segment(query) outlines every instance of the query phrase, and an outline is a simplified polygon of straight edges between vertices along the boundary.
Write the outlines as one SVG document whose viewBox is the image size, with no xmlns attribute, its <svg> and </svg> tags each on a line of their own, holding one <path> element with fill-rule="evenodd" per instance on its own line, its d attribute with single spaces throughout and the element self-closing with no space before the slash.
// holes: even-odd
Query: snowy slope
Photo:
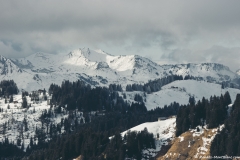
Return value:
<svg viewBox="0 0 240 160">
<path fill-rule="evenodd" d="M 30 137 L 34 138 L 34 143 L 38 143 L 38 139 L 34 136 L 36 136 L 35 130 L 36 132 L 36 128 L 41 128 L 43 127 L 46 132 L 47 128 L 46 124 L 42 126 L 42 121 L 41 123 L 40 117 L 42 113 L 46 110 L 49 110 L 54 111 L 54 106 L 51 110 L 49 105 L 47 105 L 47 101 L 42 100 L 43 95 L 42 94 L 38 97 L 40 97 L 40 101 L 36 103 L 35 102 L 30 100 L 30 97 L 27 96 L 27 100 L 29 105 L 32 105 L 29 109 L 21 107 L 22 103 L 22 95 L 14 95 L 13 100 L 19 102 L 17 103 L 9 103 L 5 104 L 5 99 L 0 98 L 0 109 L 4 109 L 3 110 L 0 114 L 0 142 L 4 141 L 5 137 L 7 137 L 10 142 L 14 142 L 16 144 L 18 139 L 21 139 L 21 145 L 18 147 L 20 148 L 23 142 L 24 145 L 25 150 L 26 149 L 30 143 Z M 64 118 L 68 117 L 68 115 L 67 111 L 62 112 L 64 113 L 58 114 L 54 114 L 52 118 L 49 118 L 49 122 L 54 124 L 56 125 L 60 123 L 62 118 Z M 79 117 L 79 123 L 81 123 L 80 119 L 83 119 L 83 123 L 85 121 L 84 117 L 83 117 L 81 112 L 77 112 L 76 117 Z M 26 120 L 27 128 L 27 130 L 24 124 L 24 119 Z M 46 141 L 49 140 L 49 135 L 47 135 Z M 6 128 L 4 130 L 4 124 L 6 124 Z M 62 127 L 62 131 L 64 131 Z"/>
<path fill-rule="evenodd" d="M 122 84 L 123 88 L 125 88 L 126 84 L 138 83 L 142 84 L 152 80 L 174 74 L 186 76 L 189 75 L 202 78 L 203 80 L 220 82 L 225 81 L 229 81 L 239 75 L 233 72 L 227 67 L 220 64 L 209 63 L 197 64 L 160 65 L 146 58 L 136 55 L 124 55 L 114 56 L 106 53 L 100 50 L 92 50 L 88 48 L 82 48 L 80 49 L 74 50 L 69 53 L 60 53 L 56 55 L 44 53 L 37 53 L 24 58 L 16 59 L 9 59 L 2 57 L 0 59 L 0 70 L 1 72 L 0 79 L 13 79 L 17 84 L 20 89 L 24 89 L 29 91 L 41 88 L 48 88 L 51 83 L 60 84 L 65 80 L 75 81 L 79 79 L 84 81 L 93 86 L 107 86 L 112 83 Z"/>
<path fill-rule="evenodd" d="M 175 134 L 176 118 L 168 118 L 170 119 L 159 121 L 153 122 L 149 122 L 141 124 L 130 129 L 121 133 L 122 137 L 123 136 L 129 131 L 133 132 L 134 131 L 139 132 L 143 130 L 145 129 L 143 128 L 147 128 L 148 132 L 153 134 L 155 138 L 156 149 L 149 149 L 141 151 L 145 154 L 150 155 L 153 157 L 158 153 L 156 152 L 160 151 L 162 146 L 165 145 L 166 145 L 174 138 Z M 157 135 L 159 135 L 159 138 L 157 138 Z"/>
<path fill-rule="evenodd" d="M 171 131 L 172 131 L 173 128 L 174 130 L 176 119 L 177 118 L 170 118 L 165 120 L 153 122 L 149 122 L 141 124 L 123 132 L 120 134 L 123 136 L 129 132 L 129 131 L 132 132 L 134 131 L 139 132 L 143 130 L 145 129 L 143 128 L 147 128 L 147 129 L 149 133 L 153 133 L 155 138 L 156 136 L 157 138 L 157 133 L 162 134 L 164 135 L 161 136 L 160 134 L 161 139 L 165 137 L 166 139 L 172 136 L 173 136 Z M 164 134 L 163 133 L 166 129 L 170 129 L 168 134 Z"/>
<path fill-rule="evenodd" d="M 234 102 L 236 97 L 236 95 L 240 93 L 240 90 L 238 89 L 229 88 L 221 89 L 221 85 L 202 81 L 188 80 L 185 80 L 181 81 L 176 81 L 162 87 L 161 91 L 150 93 L 152 94 L 146 94 L 146 102 L 144 102 L 148 110 L 154 109 L 154 108 L 158 107 L 162 108 L 165 105 L 169 105 L 174 102 L 174 101 L 179 103 L 181 105 L 188 104 L 190 96 L 194 96 L 196 101 L 200 100 L 204 97 L 207 99 L 214 95 L 219 96 L 224 93 L 228 91 L 230 94 L 232 102 Z M 139 94 L 143 96 L 144 98 L 144 93 L 140 92 L 125 92 L 127 97 L 127 101 L 130 102 L 134 101 L 134 96 L 135 94 Z"/>
<path fill-rule="evenodd" d="M 22 70 L 12 62 L 13 61 L 2 56 L 0 56 L 0 73 L 2 77 L 7 77 L 13 74 L 20 73 L 22 72 Z"/>
</svg>

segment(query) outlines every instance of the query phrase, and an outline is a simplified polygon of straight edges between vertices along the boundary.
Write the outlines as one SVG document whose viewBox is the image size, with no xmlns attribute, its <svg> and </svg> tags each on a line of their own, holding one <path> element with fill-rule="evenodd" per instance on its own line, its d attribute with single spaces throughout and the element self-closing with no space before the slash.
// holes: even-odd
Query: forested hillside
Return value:
<svg viewBox="0 0 240 160">
<path fill-rule="evenodd" d="M 195 102 L 195 101 L 194 97 L 190 98 L 189 100 L 189 104 L 180 107 L 178 113 L 177 112 L 176 127 L 176 136 L 178 136 L 191 128 L 192 129 L 197 127 L 198 126 L 202 126 L 207 125 L 209 129 L 210 128 L 214 128 L 224 123 L 224 121 L 228 116 L 228 105 L 231 104 L 231 100 L 230 96 L 228 92 L 227 92 L 219 97 L 214 96 L 209 99 L 211 100 L 208 100 L 203 97 L 202 101 Z"/>
<path fill-rule="evenodd" d="M 14 99 L 21 97 L 21 104 L 10 102 L 10 98 L 6 98 L 7 102 L 0 110 L 1 116 L 10 116 L 2 126 L 3 128 L 2 133 L 6 136 L 0 144 L 0 158 L 14 158 L 18 159 L 23 157 L 33 159 L 59 159 L 57 158 L 70 159 L 82 155 L 87 159 L 94 159 L 98 157 L 107 157 L 110 159 L 118 159 L 118 157 L 134 157 L 138 159 L 142 157 L 142 149 L 155 148 L 155 141 L 152 134 L 145 130 L 139 133 L 135 132 L 127 134 L 123 140 L 119 137 L 119 133 L 145 122 L 154 122 L 160 117 L 167 117 L 176 114 L 180 105 L 177 102 L 163 108 L 157 108 L 148 112 L 140 94 L 135 96 L 136 101 L 130 104 L 125 101 L 124 96 L 119 96 L 119 92 L 122 87 L 111 83 L 108 88 L 104 87 L 100 87 L 92 88 L 81 81 L 74 82 L 64 81 L 61 86 L 52 84 L 49 89 L 49 94 L 44 90 L 35 91 L 30 93 L 24 92 L 20 95 L 13 95 Z M 12 141 L 14 137 L 9 133 L 13 130 L 12 134 L 17 135 L 17 141 Z M 11 115 L 17 115 L 16 119 L 11 119 Z M 108 137 L 115 136 L 110 140 Z M 15 126 L 20 129 L 15 130 Z M 12 128 L 10 124 L 13 124 Z"/>
<path fill-rule="evenodd" d="M 220 147 L 226 142 L 230 148 L 239 145 L 231 139 L 237 139 L 237 120 L 239 94 L 232 108 L 229 104 L 231 104 L 231 96 L 236 95 L 237 89 L 225 89 L 224 85 L 220 85 L 197 82 L 193 80 L 182 80 L 182 78 L 177 76 L 170 76 L 165 78 L 154 81 L 150 81 L 144 85 L 127 85 L 128 91 L 123 91 L 122 86 L 118 84 L 111 84 L 107 87 L 93 87 L 80 80 L 75 82 L 63 81 L 61 85 L 51 84 L 48 90 L 42 89 L 31 92 L 22 91 L 21 95 L 17 95 L 18 89 L 14 81 L 2 81 L 0 84 L 2 89 L 0 115 L 3 119 L 1 121 L 1 135 L 2 142 L 0 142 L 0 158 L 31 159 L 73 159 L 80 155 L 86 159 L 117 159 L 132 158 L 139 159 L 146 158 L 145 152 L 148 150 L 156 150 L 156 136 L 146 130 L 129 132 L 122 138 L 120 133 L 146 122 L 156 122 L 159 117 L 168 117 L 173 115 L 177 115 L 176 122 L 176 137 L 191 129 L 201 130 L 204 125 L 208 128 L 215 128 L 224 123 L 226 127 L 216 137 L 211 148 L 211 154 L 216 154 L 220 152 L 231 155 L 238 154 L 237 150 L 230 151 L 226 148 Z M 202 86 L 209 86 L 209 88 L 219 87 L 212 92 L 227 91 L 224 95 L 218 96 L 211 96 L 209 100 L 203 97 L 201 100 L 196 101 L 197 96 L 187 94 L 189 100 L 187 105 L 181 105 L 176 102 L 150 110 L 144 105 L 158 101 L 152 96 L 169 89 L 183 93 L 187 90 L 191 91 L 195 84 Z M 183 81 L 192 87 L 184 88 Z M 233 138 L 229 139 L 230 136 L 225 136 L 230 132 Z M 200 96 L 207 91 L 200 91 Z M 146 90 L 143 88 L 151 88 Z M 157 91 L 163 89 L 163 91 Z"/>
<path fill-rule="evenodd" d="M 211 155 L 215 155 L 224 156 L 226 155 L 231 156 L 240 156 L 240 131 L 239 133 L 240 127 L 240 94 L 238 94 L 234 103 L 232 107 L 232 110 L 228 119 L 226 119 L 225 124 L 224 122 L 225 128 L 218 134 L 217 134 L 213 142 L 212 141 L 211 151 Z"/>
</svg>

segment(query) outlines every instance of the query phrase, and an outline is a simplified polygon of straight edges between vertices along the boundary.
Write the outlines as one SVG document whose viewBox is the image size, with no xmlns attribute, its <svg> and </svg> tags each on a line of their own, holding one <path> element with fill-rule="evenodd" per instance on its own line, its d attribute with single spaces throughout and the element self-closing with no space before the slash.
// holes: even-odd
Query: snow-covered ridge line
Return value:
<svg viewBox="0 0 240 160">
<path fill-rule="evenodd" d="M 24 58 L 14 59 L 8 59 L 2 56 L 0 59 L 0 78 L 8 80 L 13 79 L 17 84 L 20 89 L 28 90 L 29 91 L 41 88 L 48 88 L 51 83 L 60 84 L 65 80 L 75 81 L 80 79 L 91 85 L 106 86 L 113 83 L 121 84 L 123 88 L 128 84 L 137 83 L 142 84 L 152 80 L 170 75 L 182 75 L 183 77 L 188 75 L 196 77 L 202 77 L 204 80 L 220 82 L 225 81 L 230 81 L 239 75 L 233 72 L 226 66 L 220 64 L 212 63 L 193 64 L 193 63 L 188 64 L 166 65 L 160 65 L 146 58 L 136 55 L 124 55 L 114 56 L 100 50 L 92 50 L 88 48 L 83 48 L 81 49 L 74 50 L 69 53 L 52 54 L 42 53 L 37 53 Z"/>
</svg>

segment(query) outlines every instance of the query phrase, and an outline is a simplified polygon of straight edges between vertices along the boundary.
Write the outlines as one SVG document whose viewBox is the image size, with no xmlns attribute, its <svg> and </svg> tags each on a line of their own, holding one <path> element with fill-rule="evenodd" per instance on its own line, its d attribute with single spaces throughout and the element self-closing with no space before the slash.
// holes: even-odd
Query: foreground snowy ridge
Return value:
<svg viewBox="0 0 240 160">
<path fill-rule="evenodd" d="M 121 133 L 122 137 L 129 132 L 139 132 L 145 129 L 147 129 L 148 132 L 153 134 L 155 139 L 156 149 L 150 148 L 152 149 L 146 149 L 142 151 L 143 155 L 145 155 L 145 157 L 150 157 L 148 158 L 154 157 L 158 154 L 157 153 L 161 150 L 162 146 L 166 146 L 167 145 L 174 139 L 175 135 L 176 118 L 174 117 L 172 117 L 165 120 L 153 122 L 149 122 L 141 124 L 130 129 Z"/>
</svg>

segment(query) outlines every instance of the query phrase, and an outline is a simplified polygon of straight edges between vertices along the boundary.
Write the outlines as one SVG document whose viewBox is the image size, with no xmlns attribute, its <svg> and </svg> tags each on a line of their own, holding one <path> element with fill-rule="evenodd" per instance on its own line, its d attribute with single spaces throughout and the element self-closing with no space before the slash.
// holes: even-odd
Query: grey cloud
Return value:
<svg viewBox="0 0 240 160">
<path fill-rule="evenodd" d="M 178 63 L 204 63 L 202 62 L 218 63 L 223 64 L 230 67 L 234 71 L 240 68 L 239 62 L 240 56 L 240 47 L 228 48 L 220 46 L 215 45 L 208 49 L 204 50 L 193 51 L 191 50 L 175 50 L 170 53 L 162 55 L 161 58 L 164 59 L 171 59 L 173 62 Z"/>
<path fill-rule="evenodd" d="M 240 46 L 240 21 L 239 17 L 240 13 L 239 7 L 240 1 L 229 2 L 224 0 L 200 1 L 185 0 L 187 1 L 160 0 L 144 1 L 146 0 L 119 1 L 121 0 L 84 1 L 74 0 L 66 1 L 50 0 L 33 1 L 25 0 L 20 1 L 14 0 L 12 1 L 1 1 L 0 12 L 0 37 L 2 44 L 0 47 L 0 54 L 4 54 L 9 57 L 19 57 L 28 55 L 40 51 L 54 54 L 60 52 L 67 51 L 84 46 L 87 47 L 99 47 L 112 54 L 141 54 L 160 58 L 162 54 L 167 60 L 176 61 L 182 60 L 189 61 L 205 61 L 211 59 L 204 58 L 206 54 L 214 46 L 219 46 L 224 48 L 214 49 L 214 51 L 219 51 L 218 55 L 225 57 L 227 52 L 235 55 L 234 51 L 225 48 L 232 48 Z M 185 54 L 188 53 L 185 59 L 181 58 L 180 54 Z M 217 57 L 216 53 L 210 55 Z"/>
<path fill-rule="evenodd" d="M 14 42 L 10 40 L 5 39 L 1 39 L 3 40 L 0 40 L 1 43 L 2 41 L 2 44 L 6 45 L 4 46 L 10 49 L 13 49 L 14 51 L 21 52 L 22 50 L 22 45 L 19 43 Z"/>
<path fill-rule="evenodd" d="M 22 45 L 18 43 L 12 43 L 11 46 L 14 50 L 19 52 L 22 51 L 22 46 L 21 48 Z"/>
<path fill-rule="evenodd" d="M 9 45 L 9 41 L 7 40 L 3 40 L 5 39 L 1 40 L 0 40 L 4 45 L 8 46 Z"/>
</svg>

